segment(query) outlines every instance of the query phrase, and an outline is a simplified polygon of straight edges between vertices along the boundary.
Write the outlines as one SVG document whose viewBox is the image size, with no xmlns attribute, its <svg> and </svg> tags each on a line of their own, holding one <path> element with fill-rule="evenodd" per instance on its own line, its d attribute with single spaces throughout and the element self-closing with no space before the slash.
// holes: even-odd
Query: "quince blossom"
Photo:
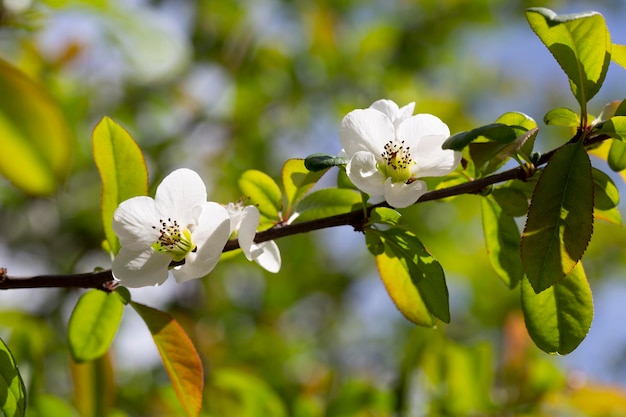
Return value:
<svg viewBox="0 0 626 417">
<path fill-rule="evenodd" d="M 435 116 L 428 114 L 412 115 L 414 102 L 399 109 L 396 103 L 390 100 L 378 100 L 366 109 L 357 109 L 347 114 L 342 121 L 340 131 L 340 141 L 344 148 L 340 154 L 350 159 L 346 166 L 346 171 L 351 181 L 362 191 L 371 195 L 371 202 L 378 202 L 386 200 L 389 205 L 398 208 L 406 207 L 416 202 L 427 190 L 426 183 L 417 178 L 443 176 L 449 174 L 458 166 L 461 158 L 461 152 L 442 149 L 442 143 L 451 135 L 448 126 Z"/>
<path fill-rule="evenodd" d="M 121 203 L 114 213 L 113 228 L 120 241 L 121 247 L 120 251 L 113 261 L 112 270 L 114 278 L 129 287 L 138 287 L 162 284 L 167 279 L 169 269 L 173 269 L 173 275 L 178 283 L 207 275 L 217 263 L 230 233 L 230 222 L 228 213 L 224 207 L 217 203 L 207 201 L 207 193 L 205 184 L 196 172 L 188 169 L 179 169 L 166 176 L 157 188 L 154 200 L 146 196 L 133 197 Z"/>
<path fill-rule="evenodd" d="M 252 205 L 244 206 L 240 203 L 229 203 L 226 207 L 231 220 L 231 235 L 237 235 L 240 247 L 248 260 L 253 260 L 269 272 L 276 273 L 280 270 L 281 264 L 280 250 L 274 241 L 270 241 L 259 243 L 254 242 L 254 240 L 260 219 L 260 213 L 257 207 Z"/>
</svg>

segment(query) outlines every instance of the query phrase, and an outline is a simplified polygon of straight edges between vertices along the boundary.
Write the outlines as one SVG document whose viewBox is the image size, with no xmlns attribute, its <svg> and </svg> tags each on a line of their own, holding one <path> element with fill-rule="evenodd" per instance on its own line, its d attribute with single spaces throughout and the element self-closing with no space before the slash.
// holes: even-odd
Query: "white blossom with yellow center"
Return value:
<svg viewBox="0 0 626 417">
<path fill-rule="evenodd" d="M 217 263 L 230 233 L 230 221 L 228 213 L 222 205 L 212 202 L 207 202 L 207 193 L 205 185 L 197 173 L 188 169 L 178 169 L 165 177 L 157 188 L 154 200 L 146 196 L 134 197 L 121 203 L 114 214 L 113 227 L 122 247 L 112 263 L 113 277 L 127 287 L 138 287 L 162 284 L 166 280 L 171 269 L 177 282 L 183 282 L 207 275 Z"/>
<path fill-rule="evenodd" d="M 426 183 L 418 178 L 443 176 L 452 172 L 459 164 L 461 157 L 460 152 L 442 149 L 442 144 L 450 135 L 449 127 L 437 117 L 429 114 L 412 115 L 414 103 L 400 108 L 392 100 L 378 100 L 368 108 L 355 110 L 344 117 L 340 130 L 340 141 L 343 147 L 341 154 L 349 160 L 346 166 L 346 173 L 357 188 L 371 196 L 370 202 L 375 203 L 385 200 L 391 207 L 402 208 L 415 203 L 427 190 Z"/>
</svg>

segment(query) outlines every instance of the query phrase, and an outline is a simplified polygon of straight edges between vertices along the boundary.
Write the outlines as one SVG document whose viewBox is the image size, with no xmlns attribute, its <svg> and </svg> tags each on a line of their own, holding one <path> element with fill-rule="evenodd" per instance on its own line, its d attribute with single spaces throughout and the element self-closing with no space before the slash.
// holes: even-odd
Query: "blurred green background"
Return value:
<svg viewBox="0 0 626 417">
<path fill-rule="evenodd" d="M 415 100 L 416 111 L 436 114 L 456 132 L 491 122 L 506 111 L 523 111 L 539 121 L 552 106 L 576 107 L 563 74 L 524 21 L 524 9 L 538 4 L 522 0 L 375 0 L 123 1 L 5 0 L 0 9 L 0 57 L 34 78 L 59 106 L 73 136 L 68 174 L 51 197 L 33 197 L 0 178 L 0 265 L 14 275 L 84 272 L 111 265 L 101 246 L 103 236 L 99 212 L 100 184 L 91 153 L 91 130 L 105 114 L 129 130 L 145 154 L 154 184 L 173 169 L 184 166 L 198 171 L 208 185 L 210 199 L 223 203 L 239 199 L 237 180 L 246 169 L 259 169 L 278 179 L 283 160 L 317 152 L 338 153 L 338 126 L 345 113 L 386 97 L 402 105 Z M 169 281 L 162 287 L 132 290 L 133 299 L 169 311 L 190 334 L 206 366 L 205 416 L 611 416 L 626 415 L 626 334 L 618 325 L 626 316 L 622 307 L 625 233 L 598 221 L 584 264 L 596 295 L 596 317 L 590 336 L 568 360 L 548 356 L 535 348 L 527 336 L 519 308 L 519 291 L 509 291 L 489 267 L 483 244 L 478 197 L 464 195 L 451 201 L 426 203 L 404 210 L 408 223 L 445 269 L 450 290 L 452 323 L 435 329 L 416 328 L 404 319 L 387 296 L 361 235 L 346 227 L 290 237 L 278 241 L 284 262 L 280 273 L 272 276 L 241 257 L 222 261 L 208 278 L 179 285 Z M 13 351 L 26 382 L 31 416 L 183 416 L 149 335 L 133 311 L 128 310 L 110 355 L 92 364 L 72 365 L 66 346 L 67 319 L 81 290 L 11 290 L 0 294 L 0 334 Z M 562 13 L 594 9 L 604 13 L 615 42 L 626 44 L 624 3 L 618 0 L 591 2 L 544 1 L 542 5 Z M 604 90 L 590 104 L 596 114 L 606 101 L 623 98 L 624 70 L 611 66 Z M 562 132 L 543 127 L 536 147 L 544 151 L 567 139 Z M 333 186 L 334 174 L 327 174 L 321 186 Z M 15 99 L 0 91 L 5 104 Z"/>
</svg>

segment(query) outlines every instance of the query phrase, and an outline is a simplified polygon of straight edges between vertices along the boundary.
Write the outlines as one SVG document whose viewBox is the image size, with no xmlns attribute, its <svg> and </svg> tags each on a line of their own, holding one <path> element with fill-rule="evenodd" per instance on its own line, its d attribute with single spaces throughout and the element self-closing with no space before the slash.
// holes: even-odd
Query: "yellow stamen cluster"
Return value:
<svg viewBox="0 0 626 417">
<path fill-rule="evenodd" d="M 172 219 L 168 217 L 167 222 L 161 219 L 160 221 L 159 238 L 152 246 L 155 251 L 169 253 L 176 262 L 183 260 L 188 253 L 194 251 L 196 248 L 191 239 L 191 234 L 189 230 L 185 228 L 181 232 L 181 228 L 176 220 L 172 221 Z M 153 225 L 153 229 L 157 229 L 157 227 Z"/>
<path fill-rule="evenodd" d="M 411 178 L 410 166 L 415 163 L 411 157 L 410 148 L 406 146 L 404 141 L 399 142 L 392 140 L 385 144 L 384 151 L 381 155 L 386 164 L 385 171 L 387 176 L 391 177 L 393 182 L 406 182 Z"/>
</svg>

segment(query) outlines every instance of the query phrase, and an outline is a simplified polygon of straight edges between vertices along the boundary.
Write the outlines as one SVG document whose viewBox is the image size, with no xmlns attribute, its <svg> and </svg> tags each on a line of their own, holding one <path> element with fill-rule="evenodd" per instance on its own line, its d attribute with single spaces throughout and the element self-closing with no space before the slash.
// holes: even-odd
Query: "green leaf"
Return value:
<svg viewBox="0 0 626 417">
<path fill-rule="evenodd" d="M 521 190 L 515 188 L 511 185 L 499 186 L 493 190 L 491 195 L 506 214 L 512 217 L 517 217 L 526 216 L 528 209 L 528 200 L 525 193 Z"/>
<path fill-rule="evenodd" d="M 202 396 L 204 380 L 202 362 L 193 344 L 179 323 L 166 313 L 135 302 L 131 302 L 132 306 L 143 319 L 152 335 L 162 360 L 179 400 L 184 408 L 187 416 L 199 416 L 202 404 Z"/>
<path fill-rule="evenodd" d="M 65 178 L 69 169 L 73 136 L 62 112 L 49 94 L 39 85 L 16 68 L 0 59 L 0 133 L 0 173 L 25 193 L 33 195 L 50 195 L 56 190 L 57 184 Z"/>
<path fill-rule="evenodd" d="M 469 145 L 470 149 L 470 155 L 475 165 L 475 169 L 478 176 L 485 176 L 495 171 L 504 165 L 510 157 L 517 155 L 527 142 L 533 142 L 538 132 L 536 127 L 531 130 L 523 133 L 511 143 L 505 144 L 491 142 L 485 143 L 473 143 Z M 529 159 L 530 152 L 524 152 L 525 158 Z M 532 151 L 532 144 L 528 150 Z"/>
<path fill-rule="evenodd" d="M 522 263 L 528 279 L 537 293 L 549 288 L 570 272 L 581 258 L 590 240 L 593 229 L 593 185 L 590 160 L 581 142 L 564 145 L 554 154 L 541 174 L 533 195 L 521 244 Z"/>
<path fill-rule="evenodd" d="M 340 188 L 329 188 L 315 191 L 302 199 L 298 205 L 298 216 L 295 220 L 296 223 L 349 212 L 359 208 L 362 203 L 361 194 L 355 190 Z"/>
<path fill-rule="evenodd" d="M 384 224 L 394 226 L 398 224 L 401 218 L 401 213 L 392 208 L 384 207 L 375 207 L 370 213 L 368 220 L 368 224 Z"/>
<path fill-rule="evenodd" d="M 70 368 L 73 382 L 74 392 L 74 405 L 79 412 L 80 417 L 98 417 L 109 416 L 112 411 L 115 404 L 116 387 L 115 383 L 112 363 L 110 355 L 107 353 L 102 356 L 94 360 L 82 363 L 70 362 Z"/>
<path fill-rule="evenodd" d="M 498 275 L 509 288 L 515 288 L 523 275 L 521 260 L 519 252 L 520 238 L 520 233 L 513 217 L 507 215 L 497 202 L 492 196 L 487 196 L 481 200 L 482 219 L 483 229 L 488 257 L 491 264 Z"/>
<path fill-rule="evenodd" d="M 482 137 L 490 139 L 495 142 L 502 143 L 511 143 L 517 136 L 517 135 L 514 129 L 507 125 L 502 123 L 495 123 L 476 128 L 466 132 L 461 132 L 451 136 L 443 143 L 442 148 L 460 151 L 472 142 Z"/>
<path fill-rule="evenodd" d="M 614 44 L 612 45 L 611 54 L 611 59 L 616 63 L 624 68 L 626 68 L 626 45 Z"/>
<path fill-rule="evenodd" d="M 228 417 L 254 417 L 261 416 L 286 417 L 288 412 L 279 395 L 263 380 L 255 376 L 240 370 L 230 369 L 218 369 L 213 371 L 207 389 L 211 402 L 207 405 L 211 416 Z"/>
<path fill-rule="evenodd" d="M 286 203 L 286 209 L 284 213 L 285 218 L 289 218 L 297 204 L 304 196 L 317 182 L 324 174 L 325 170 L 314 172 L 309 171 L 305 166 L 305 161 L 302 159 L 288 159 L 283 166 L 282 174 L 283 186 L 285 191 Z"/>
<path fill-rule="evenodd" d="M 384 252 L 376 256 L 376 261 L 381 278 L 390 296 L 398 308 L 406 318 L 416 324 L 430 327 L 435 325 L 435 317 L 446 323 L 450 321 L 448 293 L 444 272 L 441 266 L 428 252 L 419 239 L 412 232 L 397 228 L 391 228 L 384 231 L 380 231 L 373 229 L 365 229 L 365 233 L 374 233 L 378 235 L 384 244 Z"/>
<path fill-rule="evenodd" d="M 590 328 L 593 316 L 593 305 L 592 294 L 582 264 L 578 263 L 574 269 L 561 281 L 542 293 L 536 294 L 528 280 L 524 278 L 521 288 L 521 303 L 527 329 L 532 339 L 539 348 L 548 353 L 568 354 L 574 350 L 585 338 Z"/>
<path fill-rule="evenodd" d="M 621 215 L 617 207 L 620 198 L 619 191 L 617 187 L 610 177 L 600 170 L 593 168 L 592 171 L 594 190 L 594 218 L 603 220 L 615 224 L 620 225 L 622 224 Z"/>
<path fill-rule="evenodd" d="M 613 171 L 618 172 L 626 169 L 626 143 L 619 140 L 612 140 L 612 142 L 608 154 L 607 161 L 609 166 Z"/>
<path fill-rule="evenodd" d="M 626 140 L 626 116 L 615 116 L 610 118 L 598 126 L 600 127 L 594 132 L 596 133 L 605 134 L 611 137 L 622 140 Z"/>
<path fill-rule="evenodd" d="M 113 253 L 117 254 L 120 247 L 119 242 L 112 228 L 112 221 L 114 212 L 120 203 L 132 197 L 147 195 L 148 189 L 148 170 L 141 150 L 128 132 L 108 117 L 104 117 L 95 127 L 92 136 L 93 155 L 102 182 L 101 205 L 102 222 L 107 242 Z"/>
<path fill-rule="evenodd" d="M 95 359 L 105 354 L 108 350 L 114 338 L 123 314 L 124 303 L 121 297 L 115 292 L 109 293 L 99 290 L 90 290 L 80 297 L 70 317 L 68 328 L 68 341 L 71 355 L 76 362 L 83 362 Z"/>
<path fill-rule="evenodd" d="M 324 171 L 335 166 L 345 165 L 348 161 L 344 158 L 339 157 L 332 155 L 317 153 L 309 156 L 304 160 L 304 164 L 306 168 L 310 171 L 315 172 L 320 171 Z"/>
<path fill-rule="evenodd" d="M 603 16 L 596 12 L 590 12 L 560 16 L 548 9 L 536 7 L 527 10 L 526 16 L 531 28 L 550 51 L 568 77 L 572 92 L 581 106 L 583 117 L 586 121 L 586 104 L 599 90 L 605 78 L 610 60 L 611 43 L 609 33 Z"/>
<path fill-rule="evenodd" d="M 279 213 L 282 207 L 282 196 L 280 188 L 270 176 L 259 170 L 249 170 L 244 172 L 239 180 L 239 186 L 244 196 L 250 200 L 249 203 L 257 206 L 262 216 L 274 222 L 279 221 Z"/>
<path fill-rule="evenodd" d="M 23 381 L 12 353 L 2 339 L 0 339 L 0 409 L 5 416 L 16 417 L 24 417 L 26 409 L 25 387 Z"/>
<path fill-rule="evenodd" d="M 549 111 L 544 117 L 544 123 L 547 125 L 561 126 L 568 127 L 576 127 L 581 126 L 580 117 L 577 113 L 570 109 L 566 108 L 557 108 Z"/>
</svg>

